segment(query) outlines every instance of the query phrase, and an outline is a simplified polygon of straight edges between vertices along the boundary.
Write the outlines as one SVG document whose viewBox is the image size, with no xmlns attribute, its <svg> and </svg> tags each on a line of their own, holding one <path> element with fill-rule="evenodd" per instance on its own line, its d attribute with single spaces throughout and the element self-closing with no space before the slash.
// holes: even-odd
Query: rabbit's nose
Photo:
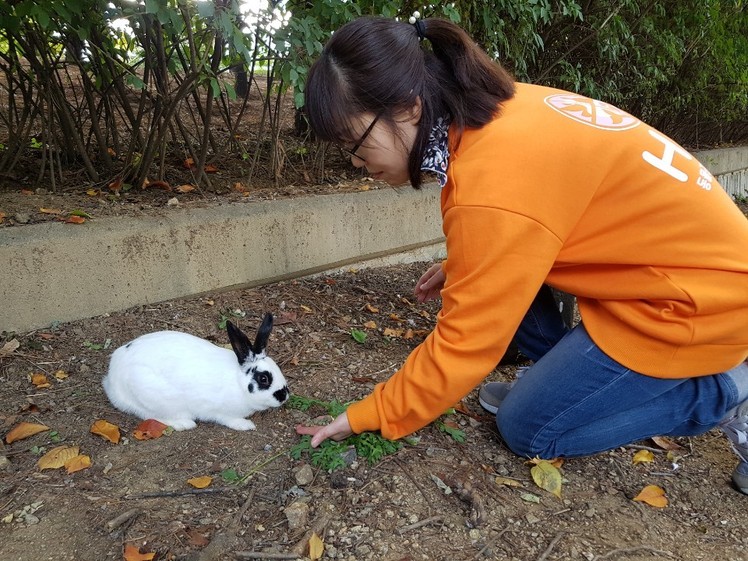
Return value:
<svg viewBox="0 0 748 561">
<path fill-rule="evenodd" d="M 289 392 L 287 386 L 284 387 L 274 392 L 273 395 L 278 402 L 280 404 L 284 403 L 289 397 Z"/>
</svg>

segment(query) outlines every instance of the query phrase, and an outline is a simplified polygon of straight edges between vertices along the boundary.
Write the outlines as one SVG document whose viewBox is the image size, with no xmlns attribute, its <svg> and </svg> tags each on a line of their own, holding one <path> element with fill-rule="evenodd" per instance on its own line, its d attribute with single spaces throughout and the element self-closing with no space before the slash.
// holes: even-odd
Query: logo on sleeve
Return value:
<svg viewBox="0 0 748 561">
<path fill-rule="evenodd" d="M 550 107 L 563 115 L 581 123 L 600 129 L 614 131 L 621 131 L 631 129 L 637 126 L 641 123 L 637 118 L 610 104 L 598 100 L 594 100 L 577 94 L 566 93 L 552 95 L 545 98 L 545 103 Z"/>
</svg>

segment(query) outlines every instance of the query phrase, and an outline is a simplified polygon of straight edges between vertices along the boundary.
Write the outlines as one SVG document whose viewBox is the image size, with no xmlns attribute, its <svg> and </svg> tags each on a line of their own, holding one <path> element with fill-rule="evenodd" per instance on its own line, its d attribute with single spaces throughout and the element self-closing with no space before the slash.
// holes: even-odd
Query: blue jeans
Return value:
<svg viewBox="0 0 748 561">
<path fill-rule="evenodd" d="M 562 320 L 550 288 L 543 286 L 517 331 L 516 341 L 521 351 L 535 362 L 515 384 L 497 411 L 496 420 L 499 431 L 510 449 L 520 456 L 548 458 L 590 455 L 654 436 L 690 436 L 702 433 L 716 426 L 739 401 L 738 388 L 726 373 L 682 379 L 655 378 L 632 371 L 609 357 L 593 342 L 582 324 L 569 330 Z"/>
</svg>

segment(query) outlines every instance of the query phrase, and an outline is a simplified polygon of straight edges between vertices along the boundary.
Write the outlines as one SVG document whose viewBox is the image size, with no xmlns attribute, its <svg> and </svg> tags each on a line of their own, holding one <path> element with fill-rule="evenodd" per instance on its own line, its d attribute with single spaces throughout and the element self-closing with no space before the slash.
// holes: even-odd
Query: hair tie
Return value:
<svg viewBox="0 0 748 561">
<path fill-rule="evenodd" d="M 420 42 L 425 39 L 425 26 L 424 21 L 420 19 L 421 15 L 418 11 L 414 11 L 412 16 L 408 20 L 410 24 L 414 26 Z"/>
</svg>

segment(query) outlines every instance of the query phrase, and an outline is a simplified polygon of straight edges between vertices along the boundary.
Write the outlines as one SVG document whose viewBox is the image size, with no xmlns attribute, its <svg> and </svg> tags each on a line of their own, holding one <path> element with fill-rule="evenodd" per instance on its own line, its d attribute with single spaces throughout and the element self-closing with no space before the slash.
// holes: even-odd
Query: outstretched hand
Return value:
<svg viewBox="0 0 748 561">
<path fill-rule="evenodd" d="M 313 426 L 297 425 L 296 430 L 297 434 L 306 435 L 312 435 L 311 444 L 313 448 L 317 447 L 328 438 L 337 441 L 343 440 L 353 434 L 345 412 L 344 412 L 327 425 L 321 426 Z"/>
<path fill-rule="evenodd" d="M 443 272 L 441 262 L 433 265 L 420 277 L 415 286 L 414 293 L 419 302 L 424 302 L 438 298 L 445 282 L 445 276 Z"/>
</svg>

